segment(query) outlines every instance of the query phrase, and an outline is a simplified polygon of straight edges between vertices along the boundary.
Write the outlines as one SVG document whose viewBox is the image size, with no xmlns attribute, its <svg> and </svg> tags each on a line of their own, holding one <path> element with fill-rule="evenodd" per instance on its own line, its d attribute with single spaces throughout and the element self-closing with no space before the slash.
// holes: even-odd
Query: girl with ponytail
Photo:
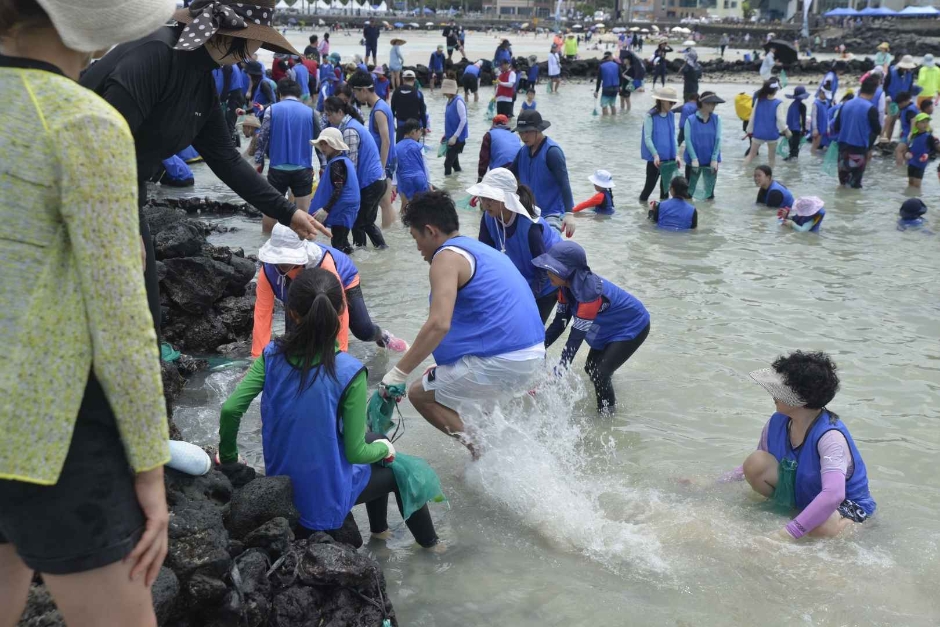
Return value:
<svg viewBox="0 0 940 627">
<path fill-rule="evenodd" d="M 302 270 L 290 285 L 287 306 L 293 327 L 282 337 L 269 344 L 221 409 L 219 457 L 222 464 L 238 461 L 237 437 L 240 420 L 256 395 L 263 392 L 261 404 L 262 441 L 266 475 L 288 475 L 292 481 L 294 503 L 301 515 L 296 536 L 308 538 L 314 531 L 338 531 L 354 505 L 366 503 L 372 534 L 380 539 L 389 537 L 387 518 L 388 493 L 394 492 L 401 511 L 401 499 L 392 469 L 379 463 L 393 461 L 396 450 L 389 440 L 366 435 L 367 377 L 365 366 L 336 346 L 345 304 L 342 286 L 334 274 L 319 267 Z M 426 504 L 405 521 L 415 538 L 424 547 L 433 547 L 439 542 Z"/>
</svg>

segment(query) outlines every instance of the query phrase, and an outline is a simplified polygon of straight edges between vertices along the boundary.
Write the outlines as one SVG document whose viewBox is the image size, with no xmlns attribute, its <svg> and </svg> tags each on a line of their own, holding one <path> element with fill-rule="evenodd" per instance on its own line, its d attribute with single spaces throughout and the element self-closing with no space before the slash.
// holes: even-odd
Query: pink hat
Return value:
<svg viewBox="0 0 940 627">
<path fill-rule="evenodd" d="M 796 200 L 792 209 L 794 213 L 798 216 L 806 217 L 815 215 L 823 208 L 824 202 L 820 198 L 813 196 L 801 197 Z"/>
</svg>

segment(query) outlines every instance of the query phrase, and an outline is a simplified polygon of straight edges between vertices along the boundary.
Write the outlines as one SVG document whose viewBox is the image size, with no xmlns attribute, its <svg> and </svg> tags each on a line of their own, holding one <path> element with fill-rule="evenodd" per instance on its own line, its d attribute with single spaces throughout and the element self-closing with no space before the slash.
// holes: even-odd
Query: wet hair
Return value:
<svg viewBox="0 0 940 627">
<path fill-rule="evenodd" d="M 345 115 L 348 115 L 357 121 L 361 124 L 365 123 L 360 115 L 353 106 L 335 95 L 327 98 L 324 104 L 324 110 L 327 114 L 332 113 L 341 112 Z"/>
<path fill-rule="evenodd" d="M 536 201 L 532 190 L 527 185 L 521 184 L 518 184 L 517 193 L 521 203 L 533 219 L 537 219 L 538 217 L 535 212 Z"/>
<path fill-rule="evenodd" d="M 825 353 L 796 351 L 787 356 L 782 356 L 776 359 L 772 365 L 773 370 L 782 376 L 784 383 L 795 392 L 804 402 L 804 407 L 812 409 L 821 409 L 831 402 L 839 388 L 840 383 L 835 362 Z"/>
<path fill-rule="evenodd" d="M 689 191 L 689 182 L 684 176 L 675 176 L 670 183 L 670 190 L 674 197 L 687 200 L 691 198 Z"/>
<path fill-rule="evenodd" d="M 402 134 L 404 137 L 414 132 L 422 129 L 422 126 L 419 120 L 412 118 L 410 118 L 404 122 L 401 128 Z"/>
<path fill-rule="evenodd" d="M 767 176 L 772 179 L 773 175 L 772 174 L 772 169 L 767 165 L 760 165 L 755 167 L 755 171 L 761 171 Z"/>
<path fill-rule="evenodd" d="M 775 78 L 771 78 L 764 82 L 763 84 L 756 94 L 756 99 L 766 99 L 776 93 L 779 89 L 779 81 Z M 771 88 L 774 84 L 778 85 L 778 88 Z"/>
<path fill-rule="evenodd" d="M 897 94 L 895 101 L 896 105 L 904 102 L 908 102 L 912 100 L 912 96 L 910 92 L 906 91 L 902 91 Z"/>
<path fill-rule="evenodd" d="M 881 83 L 880 77 L 876 74 L 869 74 L 861 84 L 860 93 L 868 95 L 873 95 Z"/>
<path fill-rule="evenodd" d="M 301 96 L 301 87 L 297 82 L 289 78 L 282 78 L 277 84 L 277 90 L 278 94 L 281 98 L 290 96 L 298 98 Z"/>
<path fill-rule="evenodd" d="M 340 317 L 345 307 L 343 288 L 334 274 L 322 268 L 309 268 L 301 271 L 291 283 L 288 293 L 288 308 L 299 320 L 286 334 L 275 340 L 277 351 L 288 358 L 301 358 L 298 395 L 315 382 L 322 372 L 336 380 L 335 343 L 341 327 Z M 321 362 L 316 368 L 312 379 L 308 381 L 310 371 L 314 369 L 313 363 L 318 357 Z"/>
<path fill-rule="evenodd" d="M 0 36 L 9 36 L 17 28 L 31 28 L 52 26 L 51 20 L 39 4 L 34 0 L 0 0 Z"/>
<path fill-rule="evenodd" d="M 406 208 L 401 211 L 401 218 L 403 225 L 407 228 L 413 228 L 420 231 L 427 226 L 433 226 L 445 234 L 453 233 L 459 230 L 459 221 L 456 209 L 451 197 L 446 191 L 429 191 L 416 194 L 409 202 Z"/>
<path fill-rule="evenodd" d="M 934 102 L 932 98 L 926 98 L 920 103 L 919 107 L 921 112 L 925 112 L 929 109 L 933 108 Z"/>
</svg>

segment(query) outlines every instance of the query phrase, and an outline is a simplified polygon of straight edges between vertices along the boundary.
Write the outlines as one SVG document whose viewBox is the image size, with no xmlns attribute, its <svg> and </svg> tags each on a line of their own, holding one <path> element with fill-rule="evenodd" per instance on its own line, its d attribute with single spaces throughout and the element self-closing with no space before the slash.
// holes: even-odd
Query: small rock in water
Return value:
<svg viewBox="0 0 940 627">
<path fill-rule="evenodd" d="M 265 523 L 277 517 L 282 517 L 288 520 L 291 526 L 295 525 L 299 518 L 299 513 L 293 503 L 293 492 L 290 480 L 287 476 L 259 477 L 236 491 L 231 501 L 231 506 L 227 522 L 228 528 L 236 539 L 241 539 Z"/>
</svg>

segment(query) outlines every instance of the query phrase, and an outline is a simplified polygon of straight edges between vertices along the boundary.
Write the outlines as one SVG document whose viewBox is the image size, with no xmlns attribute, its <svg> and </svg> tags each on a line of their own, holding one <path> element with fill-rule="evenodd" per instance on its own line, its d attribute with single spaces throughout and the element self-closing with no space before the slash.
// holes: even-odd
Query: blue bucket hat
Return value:
<svg viewBox="0 0 940 627">
<path fill-rule="evenodd" d="M 914 220 L 919 218 L 927 212 L 927 207 L 920 198 L 910 198 L 903 203 L 899 209 L 900 217 L 905 220 Z"/>
<path fill-rule="evenodd" d="M 794 93 L 791 95 L 786 95 L 786 98 L 792 99 L 803 100 L 809 97 L 809 94 L 804 86 L 800 85 L 794 89 Z"/>
<path fill-rule="evenodd" d="M 592 273 L 587 263 L 585 251 L 580 245 L 571 241 L 563 241 L 555 245 L 547 252 L 533 259 L 532 264 L 536 267 L 552 273 L 569 282 L 569 288 L 577 301 L 582 303 L 591 302 L 600 297 L 602 293 L 602 280 Z"/>
</svg>

